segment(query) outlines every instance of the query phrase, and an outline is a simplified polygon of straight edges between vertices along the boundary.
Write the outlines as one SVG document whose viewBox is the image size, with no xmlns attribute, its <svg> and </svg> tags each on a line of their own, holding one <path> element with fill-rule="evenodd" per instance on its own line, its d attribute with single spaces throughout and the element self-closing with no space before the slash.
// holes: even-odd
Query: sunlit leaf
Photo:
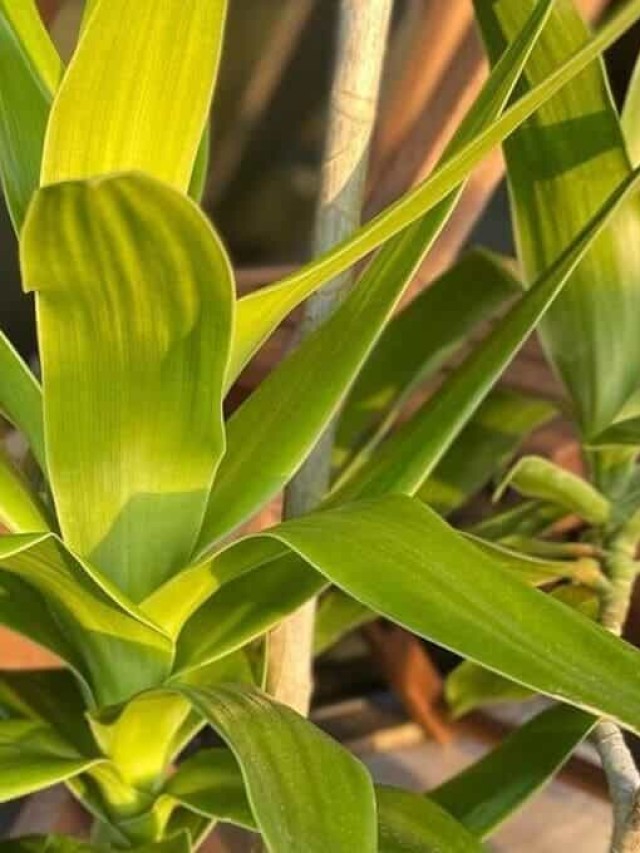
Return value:
<svg viewBox="0 0 640 853">
<path fill-rule="evenodd" d="M 213 476 L 224 449 L 222 394 L 232 320 L 233 287 L 228 260 L 213 230 L 192 201 L 140 173 L 93 181 L 62 184 L 39 190 L 25 225 L 21 249 L 25 288 L 36 291 L 45 406 L 49 474 L 63 536 L 70 546 L 104 571 L 134 600 L 140 600 L 176 569 L 188 562 L 201 522 Z"/>
</svg>

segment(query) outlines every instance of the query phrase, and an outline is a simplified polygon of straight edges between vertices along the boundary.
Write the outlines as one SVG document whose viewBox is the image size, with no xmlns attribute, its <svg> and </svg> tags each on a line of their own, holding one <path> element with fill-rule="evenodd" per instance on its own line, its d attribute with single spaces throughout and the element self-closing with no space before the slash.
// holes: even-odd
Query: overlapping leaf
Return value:
<svg viewBox="0 0 640 853">
<path fill-rule="evenodd" d="M 62 72 L 60 60 L 41 20 L 35 0 L 1 0 L 0 6 L 0 172 L 6 201 L 16 231 L 20 230 L 30 198 L 38 186 L 45 133 L 51 103 Z"/>
<path fill-rule="evenodd" d="M 12 532 L 21 533 L 41 532 L 49 530 L 50 526 L 45 509 L 37 497 L 32 492 L 27 482 L 15 467 L 2 447 L 0 447 L 0 524 Z"/>
<path fill-rule="evenodd" d="M 0 330 L 0 412 L 23 433 L 29 442 L 32 452 L 43 470 L 46 469 L 44 441 L 44 433 L 41 390 L 34 376 L 7 339 Z"/>
<path fill-rule="evenodd" d="M 364 853 L 373 853 L 377 850 L 376 835 L 376 814 L 373 786 L 364 767 L 336 743 L 290 709 L 280 705 L 257 691 L 230 686 L 206 690 L 183 689 L 185 693 L 226 742 L 240 765 L 250 806 L 264 839 L 273 853 L 297 853 L 302 849 L 310 853 L 323 853 L 327 850 L 349 853 L 355 849 Z"/>
<path fill-rule="evenodd" d="M 631 171 L 613 101 L 604 74 L 602 61 L 598 58 L 546 103 L 504 143 L 519 251 L 529 281 L 535 279 L 571 241 L 612 191 Z M 633 250 L 640 240 L 640 201 L 633 199 L 626 204 L 575 269 L 567 286 L 541 325 L 544 341 L 571 394 L 578 422 L 589 439 L 608 427 L 638 386 L 637 364 L 640 359 L 640 341 L 634 319 L 640 310 L 640 252 Z M 557 0 L 548 23 L 526 66 L 520 93 L 534 87 L 588 40 L 588 32 L 570 0 Z M 495 60 L 519 30 L 533 7 L 533 0 L 499 0 L 493 3 L 475 2 L 476 12 L 491 58 Z"/>
<path fill-rule="evenodd" d="M 25 287 L 37 293 L 38 325 L 42 362 L 49 473 L 63 536 L 72 548 L 98 566 L 135 600 L 140 600 L 172 572 L 187 563 L 198 532 L 215 470 L 224 450 L 222 391 L 232 321 L 233 287 L 227 258 L 216 236 L 200 211 L 185 197 L 143 175 L 121 175 L 93 182 L 60 184 L 40 190 L 25 225 L 21 251 Z"/>
<path fill-rule="evenodd" d="M 541 83 L 524 95 L 487 128 L 479 132 L 439 169 L 416 188 L 357 231 L 354 235 L 296 273 L 276 284 L 240 300 L 237 327 L 229 374 L 232 380 L 263 341 L 288 313 L 322 284 L 344 271 L 434 207 L 468 177 L 473 168 L 492 148 L 503 140 L 544 103 L 583 70 L 640 17 L 640 0 L 631 0 L 611 18 L 598 34 L 563 63 Z M 546 3 L 539 3 L 536 9 L 536 19 L 529 19 L 529 27 L 535 31 L 548 11 Z M 530 45 L 522 31 L 525 56 Z"/>
</svg>

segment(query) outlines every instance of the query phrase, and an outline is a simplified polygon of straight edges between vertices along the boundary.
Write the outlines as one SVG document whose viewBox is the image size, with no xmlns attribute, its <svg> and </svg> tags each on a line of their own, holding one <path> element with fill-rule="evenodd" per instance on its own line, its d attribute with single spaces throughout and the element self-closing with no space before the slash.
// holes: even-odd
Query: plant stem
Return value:
<svg viewBox="0 0 640 853">
<path fill-rule="evenodd" d="M 381 73 L 392 0 L 341 0 L 334 78 L 331 92 L 327 142 L 324 158 L 314 241 L 314 252 L 321 253 L 352 233 L 359 225 L 363 199 L 370 142 L 376 113 Z M 315 604 L 312 600 L 285 620 L 270 634 L 267 688 L 272 695 L 304 714 L 308 712 L 312 688 L 311 675 Z M 285 490 L 284 518 L 296 517 L 313 509 L 323 497 L 329 483 L 334 428 L 331 424 L 322 436 L 308 459 Z M 349 273 L 331 282 L 308 300 L 299 332 L 300 338 L 308 335 L 328 318 L 349 288 L 351 281 Z"/>
<path fill-rule="evenodd" d="M 640 810 L 638 800 L 638 793 L 640 789 L 640 775 L 619 727 L 609 720 L 602 720 L 596 726 L 593 737 L 606 776 L 613 809 L 613 829 L 610 853 L 638 853 L 640 849 Z M 600 623 L 615 635 L 621 636 L 628 612 L 633 585 L 637 572 L 637 565 L 633 559 L 637 541 L 637 520 L 635 516 L 617 537 L 613 545 L 612 553 L 607 562 L 609 581 L 601 597 Z"/>
</svg>

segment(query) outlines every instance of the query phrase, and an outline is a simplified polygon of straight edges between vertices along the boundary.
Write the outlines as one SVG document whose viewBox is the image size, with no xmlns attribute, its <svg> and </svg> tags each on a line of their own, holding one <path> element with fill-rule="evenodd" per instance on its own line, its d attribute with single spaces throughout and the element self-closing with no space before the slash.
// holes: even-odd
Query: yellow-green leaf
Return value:
<svg viewBox="0 0 640 853">
<path fill-rule="evenodd" d="M 189 186 L 198 150 L 204 132 L 220 58 L 227 0 L 163 0 L 160 15 L 157 0 L 111 0 L 97 4 L 88 17 L 86 28 L 54 101 L 47 132 L 42 171 L 42 184 L 87 178 L 117 171 L 141 170 L 185 192 Z"/>
<path fill-rule="evenodd" d="M 51 186 L 39 191 L 25 225 L 21 251 L 25 288 L 36 291 L 40 348 L 42 362 L 49 473 L 64 541 L 110 576 L 132 598 L 139 601 L 190 559 L 214 475 L 224 449 L 222 394 L 232 321 L 233 285 L 228 260 L 212 228 L 195 205 L 184 196 L 150 178 L 139 174 Z"/>
</svg>

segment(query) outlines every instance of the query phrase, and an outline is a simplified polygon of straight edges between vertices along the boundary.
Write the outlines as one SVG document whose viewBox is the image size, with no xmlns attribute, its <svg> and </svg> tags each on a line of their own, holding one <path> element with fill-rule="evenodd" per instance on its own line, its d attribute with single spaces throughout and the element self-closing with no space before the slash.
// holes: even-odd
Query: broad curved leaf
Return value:
<svg viewBox="0 0 640 853">
<path fill-rule="evenodd" d="M 355 232 L 351 237 L 290 276 L 271 286 L 239 300 L 237 325 L 229 375 L 233 378 L 261 344 L 292 309 L 322 285 L 353 265 L 431 209 L 456 188 L 491 149 L 501 142 L 544 103 L 583 70 L 640 17 L 640 0 L 631 0 L 611 18 L 600 31 L 542 82 L 516 101 L 501 117 L 479 133 L 420 185 Z M 537 11 L 543 16 L 546 12 L 546 4 L 538 4 Z M 530 24 L 535 27 L 541 23 L 539 18 Z M 525 55 L 531 44 L 524 41 Z"/>
<path fill-rule="evenodd" d="M 628 176 L 630 167 L 616 111 L 600 57 L 538 110 L 504 145 L 520 256 L 528 279 L 535 279 L 571 242 L 616 186 Z M 635 318 L 640 310 L 640 253 L 631 248 L 640 242 L 640 200 L 634 199 L 626 204 L 573 272 L 570 281 L 541 324 L 542 338 L 571 395 L 578 422 L 588 439 L 607 428 L 639 386 L 636 364 L 640 361 L 640 343 Z M 527 63 L 520 88 L 521 93 L 537 85 L 562 62 L 589 41 L 588 31 L 571 0 L 556 0 L 549 21 Z M 533 0 L 499 0 L 491 3 L 475 2 L 476 14 L 491 57 L 494 61 L 520 29 L 533 7 Z"/>
<path fill-rule="evenodd" d="M 523 290 L 502 259 L 486 250 L 475 250 L 467 254 L 434 282 L 424 289 L 400 312 L 390 321 L 376 344 L 348 395 L 338 422 L 334 460 L 339 475 L 343 475 L 345 466 L 351 467 L 362 452 L 368 453 L 389 428 L 399 410 L 419 384 L 433 375 L 463 342 L 474 327 L 491 316 L 509 299 Z"/>
<path fill-rule="evenodd" d="M 379 853 L 460 853 L 470 853 L 483 849 L 474 837 L 451 817 L 448 813 L 425 797 L 391 788 L 376 785 L 375 789 L 378 815 Z M 202 751 L 182 764 L 164 789 L 165 794 L 195 812 L 255 830 L 255 821 L 248 802 L 243 780 L 237 761 L 229 751 L 221 749 Z"/>
<path fill-rule="evenodd" d="M 428 796 L 451 814 L 476 836 L 486 837 L 541 788 L 562 766 L 575 748 L 588 734 L 596 722 L 595 718 L 577 709 L 559 705 L 542 712 L 505 739 L 496 749 L 464 771 L 438 788 L 429 792 Z"/>
<path fill-rule="evenodd" d="M 0 330 L 0 412 L 24 434 L 28 441 L 32 451 L 42 470 L 46 471 L 44 440 L 44 432 L 41 389 L 32 373 L 3 333 Z"/>
<path fill-rule="evenodd" d="M 171 665 L 171 642 L 139 614 L 135 615 L 97 574 L 71 554 L 56 537 L 50 534 L 0 537 L 0 586 L 8 597 L 0 597 L 0 620 L 63 656 L 83 680 L 99 705 L 115 704 L 148 687 L 153 686 L 165 677 Z M 16 610 L 20 604 L 30 610 Z"/>
<path fill-rule="evenodd" d="M 62 65 L 40 17 L 35 0 L 0 0 L 0 171 L 6 201 L 16 231 L 20 230 L 31 196 L 38 187 L 45 132 L 51 103 L 62 73 Z"/>
<path fill-rule="evenodd" d="M 42 172 L 42 184 L 94 177 L 111 172 L 141 170 L 185 192 L 189 186 L 199 146 L 204 132 L 219 62 L 227 0 L 164 0 L 159 15 L 156 0 L 112 0 L 96 5 L 88 17 L 86 27 L 54 101 L 47 131 Z"/>
<path fill-rule="evenodd" d="M 275 702 L 259 691 L 229 686 L 206 690 L 181 689 L 227 743 L 240 765 L 250 805 L 263 837 L 273 853 L 327 853 L 350 853 L 354 850 L 369 853 L 376 852 L 376 814 L 373 786 L 364 767 L 336 743 L 290 709 Z"/>
<path fill-rule="evenodd" d="M 260 543 L 272 540 L 293 551 L 331 581 L 372 609 L 416 633 L 535 690 L 613 719 L 631 730 L 640 731 L 640 687 L 635 676 L 640 660 L 640 652 L 560 603 L 520 582 L 414 498 L 392 496 L 327 510 L 289 521 L 253 538 L 241 541 L 212 559 L 209 570 L 214 577 L 220 567 L 228 579 L 233 576 L 234 556 L 238 555 L 238 575 L 251 571 L 251 548 L 256 542 L 254 569 L 265 563 Z"/>
<path fill-rule="evenodd" d="M 637 190 L 640 179 L 640 169 L 626 178 L 579 235 L 496 325 L 491 333 L 425 404 L 372 456 L 371 460 L 330 496 L 331 503 L 383 494 L 393 491 L 411 493 L 416 491 L 430 474 L 536 325 L 562 289 L 573 271 L 616 212 Z"/>
<path fill-rule="evenodd" d="M 214 473 L 224 450 L 222 389 L 232 323 L 233 285 L 228 260 L 211 226 L 192 201 L 154 180 L 139 174 L 116 176 L 92 182 L 60 184 L 39 190 L 24 228 L 21 250 L 25 288 L 36 291 L 50 480 L 65 541 L 109 576 L 134 600 L 141 600 L 175 570 L 188 562 L 199 529 Z"/>
</svg>

